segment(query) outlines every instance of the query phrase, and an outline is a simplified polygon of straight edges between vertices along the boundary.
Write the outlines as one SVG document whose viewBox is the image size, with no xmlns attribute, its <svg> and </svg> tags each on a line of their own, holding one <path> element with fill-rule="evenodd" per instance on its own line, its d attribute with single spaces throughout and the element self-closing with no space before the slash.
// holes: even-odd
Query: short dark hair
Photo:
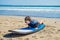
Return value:
<svg viewBox="0 0 60 40">
<path fill-rule="evenodd" d="M 27 20 L 30 21 L 31 21 L 31 20 L 30 16 L 26 16 L 25 19 L 26 22 Z"/>
</svg>

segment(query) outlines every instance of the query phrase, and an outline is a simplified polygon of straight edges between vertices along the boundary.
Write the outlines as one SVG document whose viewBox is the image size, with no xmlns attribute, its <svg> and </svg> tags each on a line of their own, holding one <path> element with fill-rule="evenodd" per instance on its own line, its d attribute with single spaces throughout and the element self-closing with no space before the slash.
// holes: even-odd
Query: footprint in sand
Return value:
<svg viewBox="0 0 60 40">
<path fill-rule="evenodd" d="M 57 30 L 60 32 L 60 29 Z"/>
<path fill-rule="evenodd" d="M 0 33 L 1 35 L 1 30 Z"/>
<path fill-rule="evenodd" d="M 0 40 L 3 40 L 3 38 L 0 38 Z"/>
<path fill-rule="evenodd" d="M 17 37 L 19 38 L 15 38 L 18 40 L 23 40 L 23 38 Z"/>
<path fill-rule="evenodd" d="M 17 21 L 20 22 L 24 22 L 22 21 Z"/>
<path fill-rule="evenodd" d="M 59 28 L 56 32 L 56 34 L 60 34 L 60 30 Z"/>
<path fill-rule="evenodd" d="M 44 38 L 44 36 L 40 36 L 40 38 Z"/>
<path fill-rule="evenodd" d="M 25 38 L 25 40 L 29 40 L 29 38 Z"/>
<path fill-rule="evenodd" d="M 55 21 L 54 23 L 56 23 Z"/>
<path fill-rule="evenodd" d="M 32 36 L 32 38 L 38 39 L 37 36 Z"/>
</svg>

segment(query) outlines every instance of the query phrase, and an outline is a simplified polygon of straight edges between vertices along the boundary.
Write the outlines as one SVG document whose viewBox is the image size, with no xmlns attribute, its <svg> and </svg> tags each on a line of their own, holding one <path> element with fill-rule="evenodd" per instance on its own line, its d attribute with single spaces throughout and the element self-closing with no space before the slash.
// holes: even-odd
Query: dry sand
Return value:
<svg viewBox="0 0 60 40">
<path fill-rule="evenodd" d="M 24 17 L 20 16 L 0 16 L 0 40 L 60 40 L 60 18 L 44 18 L 32 17 L 32 19 L 38 20 L 40 23 L 40 20 L 43 20 L 45 25 L 46 25 L 44 29 L 43 29 L 38 32 L 32 34 L 26 35 L 22 35 L 12 34 L 9 32 L 7 31 L 9 30 L 13 30 L 19 28 L 28 26 L 24 23 Z M 8 35 L 9 35 L 9 36 L 8 37 Z"/>
</svg>

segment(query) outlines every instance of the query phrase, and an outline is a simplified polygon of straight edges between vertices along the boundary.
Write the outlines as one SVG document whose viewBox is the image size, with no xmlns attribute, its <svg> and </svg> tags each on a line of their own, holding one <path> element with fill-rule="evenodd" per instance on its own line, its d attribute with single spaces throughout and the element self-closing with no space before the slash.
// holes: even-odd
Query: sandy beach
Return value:
<svg viewBox="0 0 60 40">
<path fill-rule="evenodd" d="M 24 17 L 22 16 L 0 16 L 0 40 L 60 40 L 60 18 L 42 18 L 38 17 L 40 18 L 36 17 L 32 17 L 32 19 L 38 20 L 40 23 L 40 20 L 43 20 L 45 25 L 46 25 L 45 28 L 35 33 L 27 35 L 22 35 L 12 34 L 9 32 L 8 31 L 8 30 L 12 30 L 24 27 L 28 26 L 24 23 Z M 6 37 L 6 35 L 7 35 L 7 36 Z M 8 35 L 9 35 L 9 36 L 8 37 Z"/>
</svg>

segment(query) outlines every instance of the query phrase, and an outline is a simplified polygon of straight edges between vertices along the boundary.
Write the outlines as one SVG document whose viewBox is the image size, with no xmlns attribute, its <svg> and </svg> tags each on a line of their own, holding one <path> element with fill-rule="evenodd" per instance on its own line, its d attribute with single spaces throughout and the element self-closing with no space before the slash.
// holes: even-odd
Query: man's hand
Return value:
<svg viewBox="0 0 60 40">
<path fill-rule="evenodd" d="M 43 24 L 43 21 L 40 21 L 40 24 Z"/>
</svg>

